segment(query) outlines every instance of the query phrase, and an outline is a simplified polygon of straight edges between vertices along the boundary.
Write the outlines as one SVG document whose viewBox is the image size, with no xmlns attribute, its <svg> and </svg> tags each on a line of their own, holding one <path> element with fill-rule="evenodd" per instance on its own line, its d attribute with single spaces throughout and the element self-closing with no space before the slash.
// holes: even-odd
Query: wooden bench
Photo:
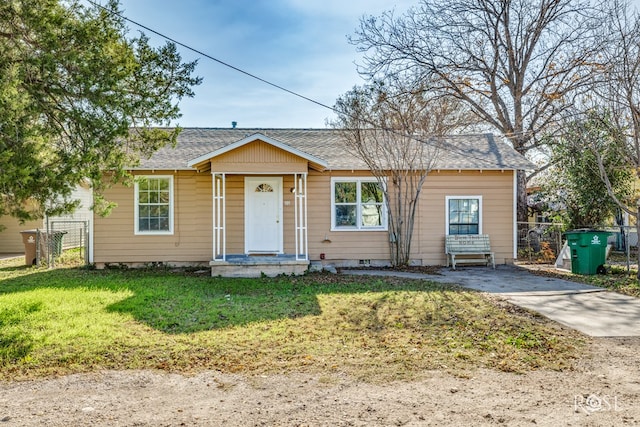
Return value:
<svg viewBox="0 0 640 427">
<path fill-rule="evenodd" d="M 485 234 L 481 235 L 447 235 L 445 242 L 445 251 L 447 259 L 447 268 L 451 264 L 453 269 L 456 270 L 456 264 L 465 263 L 483 263 L 488 266 L 490 262 L 492 266 L 495 270 L 495 261 L 494 252 L 491 251 L 490 244 L 490 240 L 488 235 Z"/>
</svg>

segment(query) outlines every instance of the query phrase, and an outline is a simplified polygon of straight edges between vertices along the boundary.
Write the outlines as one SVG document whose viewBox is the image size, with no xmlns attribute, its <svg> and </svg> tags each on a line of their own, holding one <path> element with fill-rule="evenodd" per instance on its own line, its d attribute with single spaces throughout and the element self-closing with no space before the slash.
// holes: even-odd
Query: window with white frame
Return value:
<svg viewBox="0 0 640 427">
<path fill-rule="evenodd" d="M 446 199 L 447 213 L 447 229 L 446 231 L 448 235 L 465 234 L 481 234 L 482 230 L 482 200 L 481 196 L 448 196 Z"/>
<path fill-rule="evenodd" d="M 384 201 L 384 193 L 377 180 L 369 178 L 350 179 L 332 178 L 332 229 L 339 230 L 386 230 L 387 222 L 386 207 Z"/>
<path fill-rule="evenodd" d="M 135 180 L 135 234 L 173 234 L 173 176 L 137 176 Z"/>
</svg>

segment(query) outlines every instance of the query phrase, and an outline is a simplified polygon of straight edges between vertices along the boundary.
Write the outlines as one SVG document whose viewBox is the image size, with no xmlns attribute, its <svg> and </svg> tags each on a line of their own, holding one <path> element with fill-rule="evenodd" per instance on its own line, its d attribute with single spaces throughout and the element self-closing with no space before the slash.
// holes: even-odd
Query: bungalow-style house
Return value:
<svg viewBox="0 0 640 427">
<path fill-rule="evenodd" d="M 176 146 L 163 148 L 131 171 L 136 177 L 134 186 L 114 186 L 104 195 L 119 205 L 108 217 L 94 217 L 90 259 L 99 268 L 110 265 L 205 265 L 211 267 L 212 275 L 233 276 L 305 272 L 309 266 L 389 265 L 389 237 L 386 211 L 377 183 L 363 162 L 348 152 L 339 132 L 331 129 L 294 129 L 186 128 L 181 132 Z M 419 204 L 413 240 L 412 263 L 420 265 L 442 265 L 446 262 L 444 243 L 447 234 L 489 234 L 497 263 L 511 263 L 516 255 L 516 170 L 532 168 L 532 164 L 501 140 L 489 134 L 446 137 L 446 145 L 455 149 L 441 149 L 436 165 L 428 177 Z"/>
</svg>

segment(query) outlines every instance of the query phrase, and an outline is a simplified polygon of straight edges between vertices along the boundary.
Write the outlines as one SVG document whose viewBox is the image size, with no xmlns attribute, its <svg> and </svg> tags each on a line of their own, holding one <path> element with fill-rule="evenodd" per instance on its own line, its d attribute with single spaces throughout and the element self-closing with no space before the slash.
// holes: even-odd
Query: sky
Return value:
<svg viewBox="0 0 640 427">
<path fill-rule="evenodd" d="M 420 0 L 120 0 L 123 15 L 128 18 L 219 60 L 325 105 L 333 106 L 338 97 L 364 81 L 357 72 L 356 63 L 362 58 L 355 46 L 348 43 L 347 35 L 353 35 L 363 16 L 379 16 L 383 11 L 392 10 L 397 14 L 402 14 L 410 7 L 418 4 Z M 335 117 L 332 111 L 261 82 L 182 47 L 178 47 L 184 61 L 199 60 L 195 74 L 203 78 L 203 83 L 195 88 L 195 97 L 181 100 L 180 106 L 183 116 L 175 123 L 185 127 L 230 127 L 234 120 L 242 128 L 325 128 L 327 120 Z M 166 40 L 145 31 L 155 46 L 163 45 Z M 143 30 L 130 22 L 129 26 L 131 36 Z M 640 0 L 631 0 L 632 7 L 640 6 Z"/>
<path fill-rule="evenodd" d="M 377 16 L 389 9 L 402 14 L 408 7 L 418 4 L 416 0 L 119 0 L 124 16 L 211 56 L 325 105 L 333 106 L 337 98 L 355 85 L 365 83 L 358 74 L 355 62 L 361 57 L 356 48 L 348 42 L 347 35 L 353 35 L 361 17 L 372 15 Z M 176 123 L 183 127 L 230 127 L 234 120 L 242 128 L 325 128 L 327 119 L 335 117 L 330 110 L 275 88 L 192 52 L 182 47 L 178 47 L 184 61 L 199 60 L 195 74 L 203 78 L 203 83 L 195 88 L 195 97 L 181 100 L 180 106 L 183 116 Z M 144 31 L 156 46 L 164 44 L 164 40 L 130 23 L 130 35 L 136 35 L 138 31 Z"/>
</svg>

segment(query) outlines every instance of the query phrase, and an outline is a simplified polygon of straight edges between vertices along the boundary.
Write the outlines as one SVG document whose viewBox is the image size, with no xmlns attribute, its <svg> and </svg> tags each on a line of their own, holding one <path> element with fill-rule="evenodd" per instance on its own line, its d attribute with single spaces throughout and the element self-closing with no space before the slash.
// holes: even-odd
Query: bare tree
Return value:
<svg viewBox="0 0 640 427">
<path fill-rule="evenodd" d="M 331 124 L 343 132 L 349 150 L 363 160 L 376 178 L 383 193 L 387 209 L 390 239 L 391 265 L 396 266 L 408 265 L 410 261 L 411 246 L 416 210 L 422 189 L 427 176 L 438 156 L 439 149 L 437 136 L 469 124 L 464 111 L 457 101 L 440 97 L 427 97 L 425 90 L 408 90 L 394 85 L 390 86 L 378 83 L 370 86 L 356 87 L 338 99 L 335 108 L 339 118 Z"/>
<path fill-rule="evenodd" d="M 640 176 L 640 16 L 636 13 L 630 14 L 626 2 L 616 0 L 612 5 L 606 48 L 602 52 L 604 66 L 600 68 L 598 77 L 594 78 L 593 94 L 590 98 L 593 104 L 599 105 L 611 110 L 615 125 L 618 129 L 623 131 L 626 137 L 626 152 L 630 167 L 634 167 Z M 633 209 L 633 215 L 640 218 L 640 211 Z"/>
<path fill-rule="evenodd" d="M 390 11 L 379 17 L 363 18 L 351 41 L 366 55 L 359 71 L 372 80 L 383 76 L 400 76 L 418 81 L 436 81 L 440 83 L 438 90 L 463 102 L 484 122 L 502 133 L 523 156 L 542 145 L 558 117 L 573 104 L 574 97 L 584 88 L 593 67 L 597 48 L 594 33 L 599 23 L 596 18 L 600 12 L 591 7 L 589 1 L 575 0 L 421 0 L 420 4 L 399 18 Z M 527 221 L 526 185 L 527 177 L 522 170 L 518 175 L 518 221 Z"/>
<path fill-rule="evenodd" d="M 637 194 L 627 197 L 620 197 L 620 191 L 616 186 L 614 173 L 621 169 L 632 171 L 640 178 L 640 17 L 637 12 L 630 13 L 627 1 L 614 0 L 610 5 L 608 19 L 604 21 L 601 30 L 605 48 L 601 53 L 601 66 L 597 68 L 598 73 L 594 74 L 590 94 L 581 101 L 582 114 L 587 115 L 598 109 L 605 109 L 610 112 L 611 121 L 601 121 L 598 125 L 609 133 L 622 135 L 616 141 L 615 146 L 603 146 L 604 139 L 598 133 L 586 130 L 582 139 L 584 148 L 591 150 L 595 156 L 596 162 L 600 177 L 610 197 L 622 210 L 634 218 L 637 226 L 640 219 L 640 201 Z M 620 151 L 620 161 L 616 170 L 607 167 L 605 151 L 613 149 Z M 640 264 L 640 251 L 638 251 L 638 261 Z M 637 276 L 640 280 L 640 269 Z"/>
</svg>

